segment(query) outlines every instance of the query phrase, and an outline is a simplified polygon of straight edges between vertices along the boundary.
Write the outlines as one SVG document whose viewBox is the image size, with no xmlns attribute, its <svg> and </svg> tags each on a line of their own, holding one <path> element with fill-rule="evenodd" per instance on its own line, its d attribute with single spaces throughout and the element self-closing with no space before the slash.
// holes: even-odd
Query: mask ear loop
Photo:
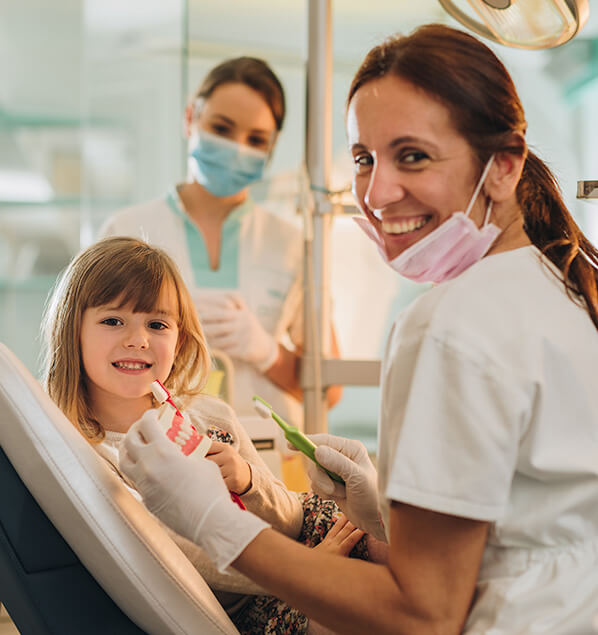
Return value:
<svg viewBox="0 0 598 635">
<path fill-rule="evenodd" d="M 366 192 L 364 196 L 364 202 L 376 219 L 381 220 L 381 215 L 378 210 L 370 207 L 368 201 L 371 188 L 374 181 L 376 171 L 378 162 L 377 163 L 377 158 L 376 151 L 372 151 L 371 154 L 373 161 L 372 171 Z"/>
<path fill-rule="evenodd" d="M 492 165 L 494 157 L 494 153 L 488 161 L 477 184 L 471 199 L 465 212 L 465 216 L 469 217 L 474 204 L 479 194 L 487 176 Z M 484 227 L 487 224 L 492 206 L 492 201 L 488 207 L 484 223 Z"/>
<path fill-rule="evenodd" d="M 274 130 L 268 142 L 268 148 L 265 152 L 267 154 L 266 165 L 270 164 L 273 156 L 275 147 L 278 139 L 279 134 L 280 130 Z"/>
<path fill-rule="evenodd" d="M 493 202 L 491 199 L 488 204 L 486 213 L 482 227 L 484 227 L 488 224 L 491 212 L 493 206 Z"/>
<path fill-rule="evenodd" d="M 199 97 L 194 101 L 193 106 L 193 110 L 192 115 L 193 119 L 195 119 L 199 117 L 203 109 L 204 103 L 205 105 L 205 100 L 203 97 Z"/>
</svg>

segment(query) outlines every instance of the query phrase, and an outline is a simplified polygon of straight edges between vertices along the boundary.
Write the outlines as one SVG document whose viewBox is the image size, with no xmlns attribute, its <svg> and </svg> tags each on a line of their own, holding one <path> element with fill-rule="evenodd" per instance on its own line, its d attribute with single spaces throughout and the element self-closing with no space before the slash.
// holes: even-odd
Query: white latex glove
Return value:
<svg viewBox="0 0 598 635">
<path fill-rule="evenodd" d="M 239 293 L 195 293 L 195 300 L 202 326 L 210 347 L 222 350 L 230 356 L 251 363 L 262 373 L 268 370 L 274 363 L 278 356 L 278 344 L 274 337 L 264 329 L 255 315 L 247 306 Z"/>
<path fill-rule="evenodd" d="M 327 434 L 315 434 L 308 437 L 318 446 L 315 451 L 316 459 L 322 466 L 344 478 L 345 486 L 333 480 L 312 461 L 307 461 L 307 469 L 313 491 L 323 498 L 334 500 L 352 523 L 376 538 L 386 542 L 386 537 L 378 506 L 377 473 L 368 455 L 367 450 L 361 442 Z"/>
<path fill-rule="evenodd" d="M 232 500 L 216 464 L 204 458 L 185 456 L 177 445 L 168 439 L 159 423 L 156 410 L 148 410 L 129 430 L 119 450 L 120 471 L 133 481 L 147 508 L 176 532 L 201 546 L 222 572 L 236 559 L 245 548 L 268 524 L 250 512 L 241 510 Z"/>
</svg>

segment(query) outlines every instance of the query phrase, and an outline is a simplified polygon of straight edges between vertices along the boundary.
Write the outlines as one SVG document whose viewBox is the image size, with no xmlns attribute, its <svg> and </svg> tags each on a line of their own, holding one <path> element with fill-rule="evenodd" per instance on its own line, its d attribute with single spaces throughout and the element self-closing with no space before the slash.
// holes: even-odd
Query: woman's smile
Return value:
<svg viewBox="0 0 598 635">
<path fill-rule="evenodd" d="M 374 219 L 370 218 L 370 222 L 373 222 L 380 238 L 384 244 L 387 257 L 392 260 L 406 249 L 417 242 L 434 229 L 435 223 L 430 221 L 435 217 L 431 214 L 419 215 L 400 216 L 396 214 L 392 215 L 380 215 L 379 219 L 374 214 Z"/>
<path fill-rule="evenodd" d="M 402 234 L 410 234 L 420 229 L 432 218 L 429 216 L 418 220 L 409 219 L 403 220 L 394 220 L 382 221 L 382 230 L 388 234 L 393 234 L 397 235 Z"/>
<path fill-rule="evenodd" d="M 383 232 L 392 235 L 399 235 L 412 234 L 425 226 L 431 218 L 431 216 L 423 216 L 419 217 L 382 219 L 380 224 Z"/>
</svg>

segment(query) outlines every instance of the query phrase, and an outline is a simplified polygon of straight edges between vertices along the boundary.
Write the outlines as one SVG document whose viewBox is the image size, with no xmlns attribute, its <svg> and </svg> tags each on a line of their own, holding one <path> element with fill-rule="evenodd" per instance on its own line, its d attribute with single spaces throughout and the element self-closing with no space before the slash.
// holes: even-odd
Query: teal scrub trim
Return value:
<svg viewBox="0 0 598 635">
<path fill-rule="evenodd" d="M 172 211 L 183 219 L 187 245 L 196 286 L 205 288 L 239 289 L 239 267 L 240 231 L 242 217 L 252 209 L 254 203 L 248 199 L 232 211 L 224 221 L 222 230 L 219 268 L 215 271 L 210 268 L 209 259 L 203 236 L 198 228 L 190 219 L 182 207 L 177 191 L 168 192 L 166 200 Z"/>
</svg>

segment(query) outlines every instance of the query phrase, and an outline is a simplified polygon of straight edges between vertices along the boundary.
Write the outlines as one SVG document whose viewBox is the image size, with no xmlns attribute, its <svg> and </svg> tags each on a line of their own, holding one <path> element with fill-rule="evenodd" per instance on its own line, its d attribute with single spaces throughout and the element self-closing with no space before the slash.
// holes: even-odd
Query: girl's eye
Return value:
<svg viewBox="0 0 598 635">
<path fill-rule="evenodd" d="M 149 323 L 149 327 L 150 329 L 159 330 L 167 329 L 168 327 L 166 324 L 160 321 L 153 321 Z"/>
<path fill-rule="evenodd" d="M 111 317 L 109 318 L 105 318 L 105 319 L 101 321 L 101 323 L 110 326 L 119 326 L 123 324 L 123 322 L 119 319 L 117 318 Z"/>
<path fill-rule="evenodd" d="M 373 157 L 368 153 L 361 153 L 354 156 L 353 159 L 356 173 L 360 174 L 365 173 L 372 167 L 373 163 Z"/>
</svg>

